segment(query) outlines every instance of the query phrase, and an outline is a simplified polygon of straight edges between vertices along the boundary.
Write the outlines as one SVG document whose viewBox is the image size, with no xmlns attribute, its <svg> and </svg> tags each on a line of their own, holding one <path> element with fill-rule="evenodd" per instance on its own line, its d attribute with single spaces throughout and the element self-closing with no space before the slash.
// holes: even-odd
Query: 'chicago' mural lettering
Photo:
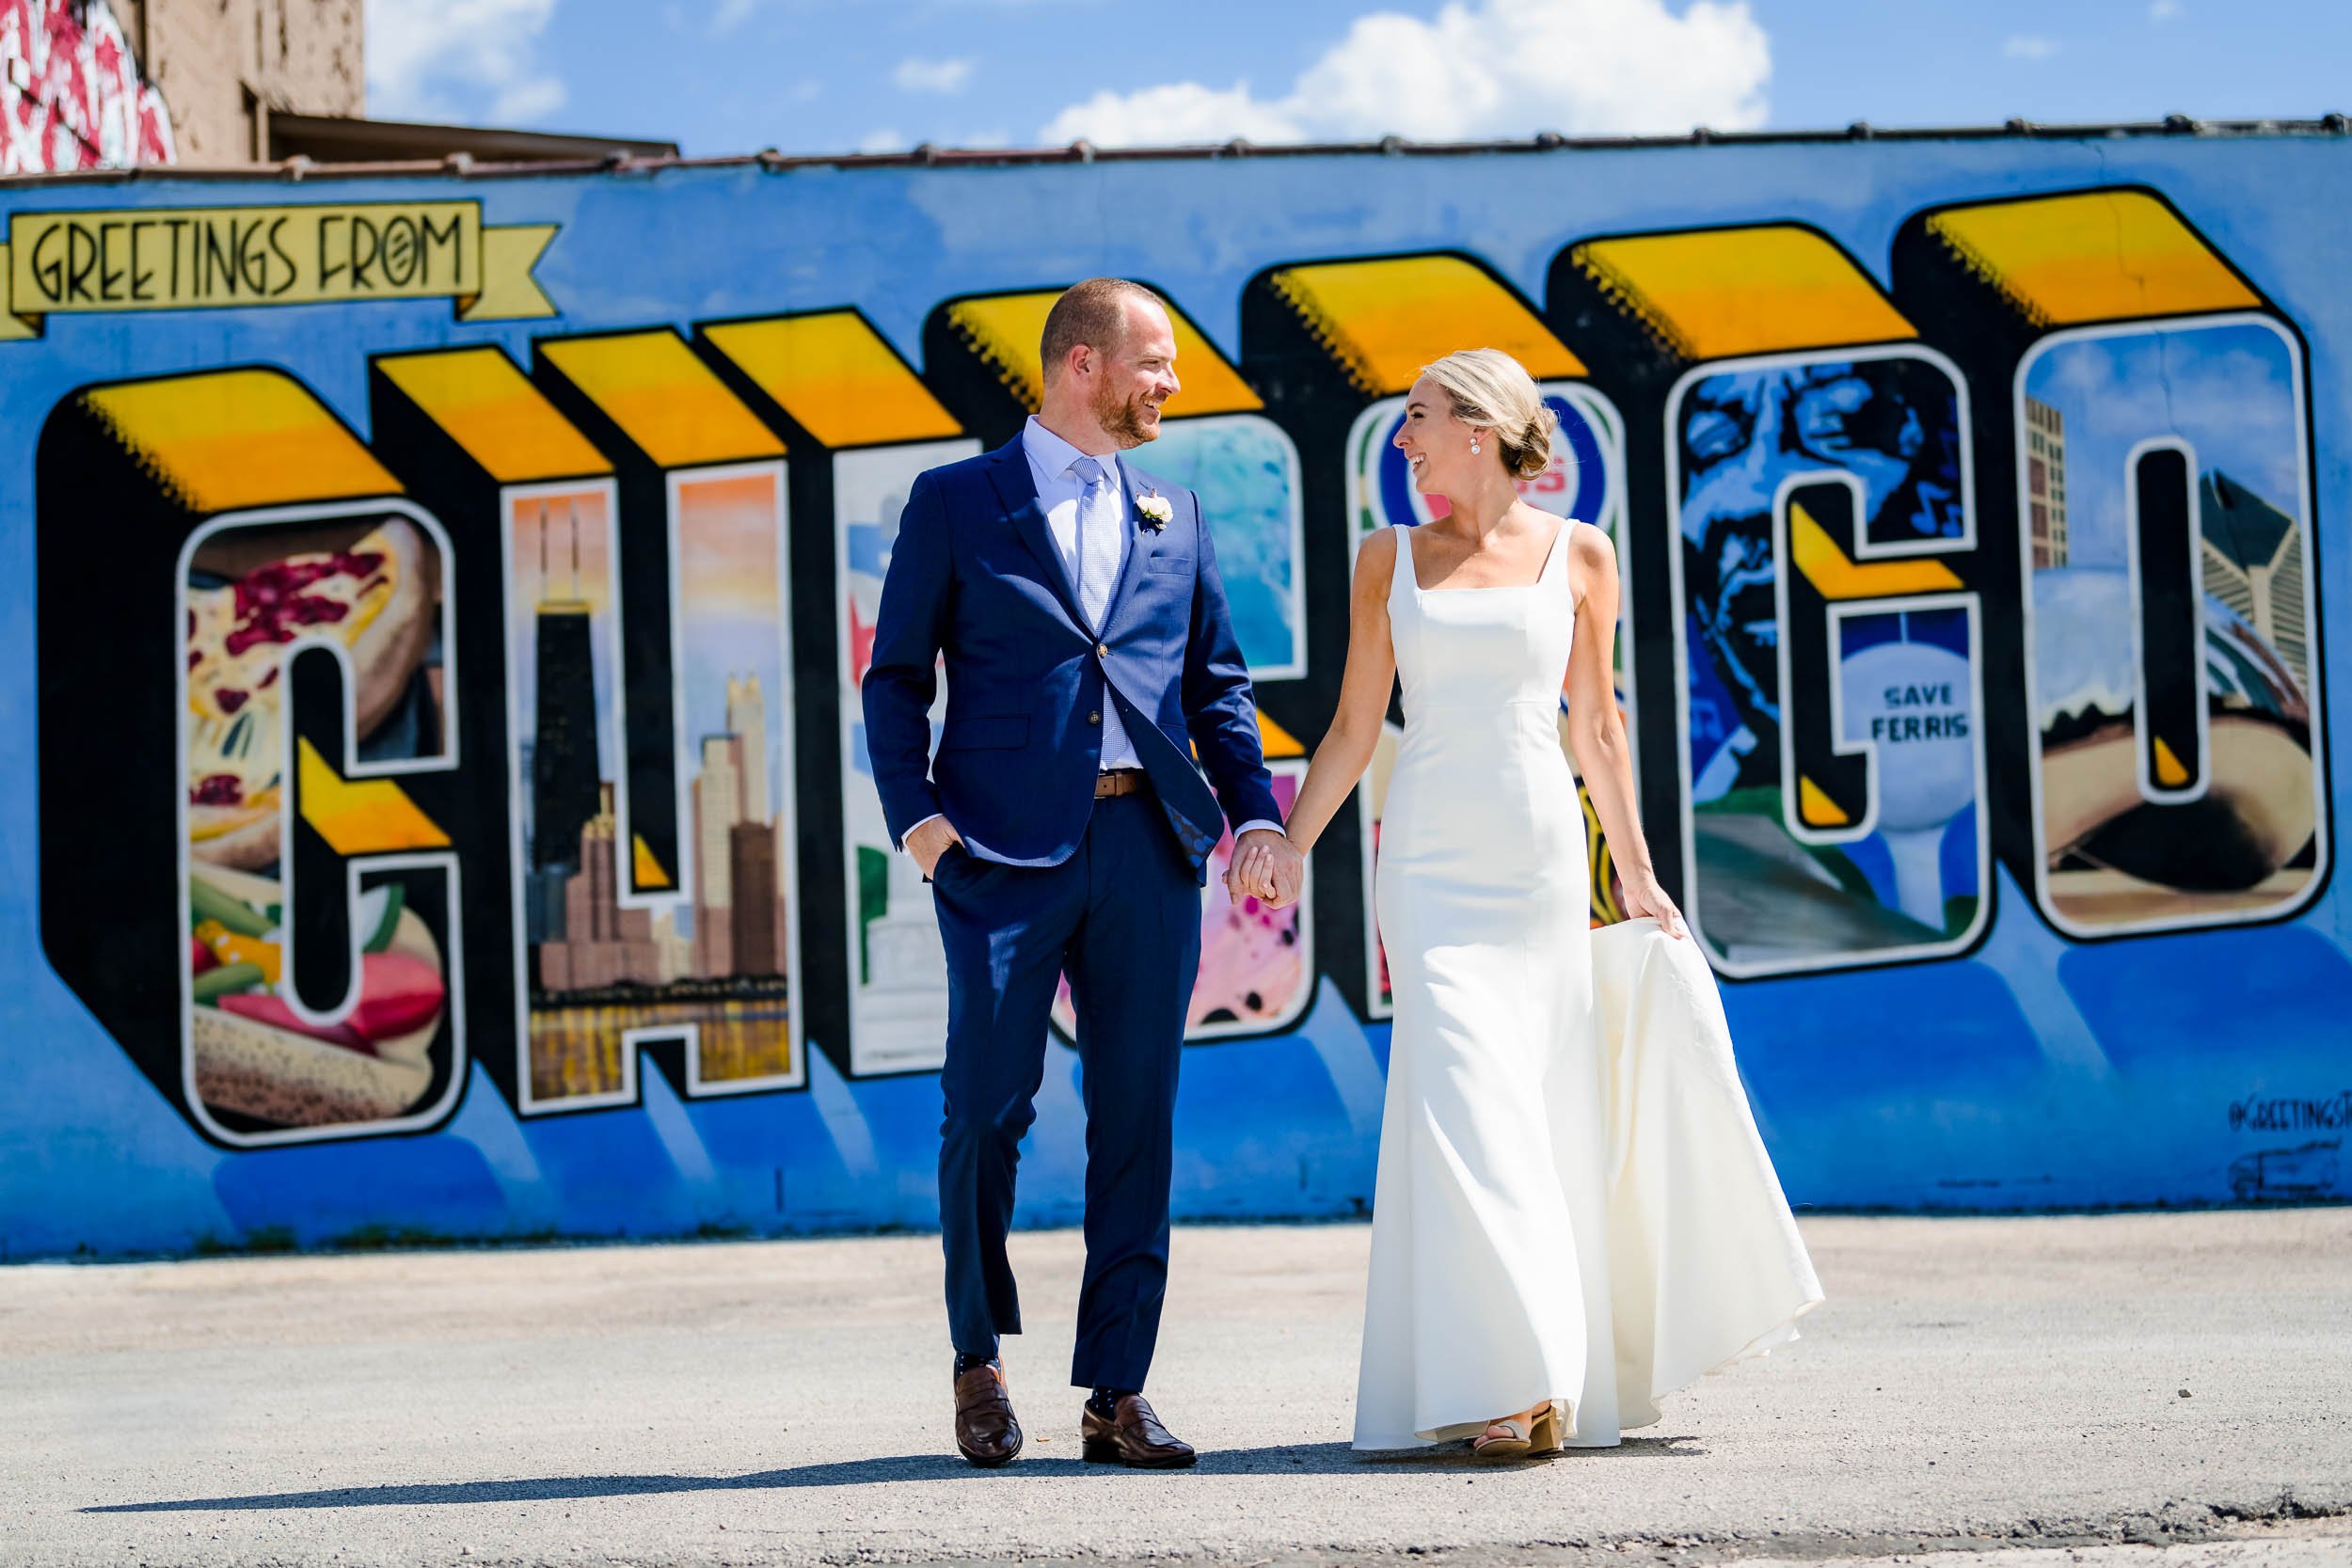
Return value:
<svg viewBox="0 0 2352 1568">
<path fill-rule="evenodd" d="M 946 970 L 925 882 L 882 829 L 856 697 L 904 498 L 918 473 L 1012 437 L 1041 394 L 1036 340 L 1056 293 L 1099 262 L 1153 282 L 1171 303 L 1184 388 L 1142 465 L 1204 498 L 1286 803 L 1337 697 L 1354 551 L 1373 530 L 1437 517 L 1390 443 L 1418 368 L 1454 347 L 1502 347 L 1530 367 L 1558 420 L 1552 465 L 1521 493 L 1611 535 L 1627 582 L 1615 665 L 1653 851 L 1726 989 L 1753 1090 L 1796 1195 L 1851 1202 L 2037 1204 L 2265 1196 L 2260 1172 L 2335 1166 L 2238 1146 L 2271 1125 L 2214 1106 L 2340 1093 L 2319 1048 L 2352 990 L 2332 910 L 2322 560 L 2314 366 L 2352 325 L 2296 318 L 2153 183 L 1915 203 L 1858 227 L 1741 214 L 1724 226 L 1625 227 L 1580 199 L 1540 250 L 1482 243 L 1438 205 L 1380 218 L 1353 249 L 1323 220 L 1238 222 L 1211 198 L 1230 172 L 1202 162 L 1165 177 L 1195 227 L 1163 258 L 996 239 L 961 227 L 921 266 L 765 215 L 765 191 L 803 220 L 815 198 L 750 169 L 638 188 L 559 176 L 444 198 L 268 207 L 268 190 L 9 219 L 42 321 L 0 352 L 43 372 L 19 496 L 35 527 L 40 945 L 76 1006 L 221 1165 L 229 1233 L 273 1212 L 402 1216 L 469 1232 L 877 1222 L 921 1216 L 922 1127 L 945 1034 Z M 1393 731 L 1289 911 L 1203 892 L 1203 960 L 1187 1031 L 1188 1212 L 1343 1212 L 1367 1193 L 1389 996 L 1371 898 Z M 214 229 L 293 213 L 284 290 L 77 291 L 40 256 L 110 221 Z M 249 1150 L 380 1139 L 370 1170 L 454 1159 L 466 1199 L 292 1200 L 227 1174 Z M 641 215 L 760 236 L 780 267 L 684 277 L 617 258 L 611 213 L 547 222 L 522 193 L 580 187 Z M 2041 1164 L 2013 1120 L 2090 1095 L 2153 1117 L 2159 1151 Z M 2266 1067 L 2148 1001 L 2165 974 L 2200 995 L 2286 970 L 2296 994 L 2265 996 Z M 368 292 L 319 245 L 329 222 L 413 212 L 442 221 Z M 985 228 L 986 181 L 1093 182 L 1109 172 L 859 175 L 894 214 L 910 179 Z M 664 1199 L 562 1176 L 605 1158 L 652 1161 Z M 1593 828 L 1593 919 L 1621 918 L 1611 849 Z M 1898 1105 L 1922 1096 L 1990 1121 L 1930 1133 Z M 1480 200 L 1518 200 L 1497 154 L 1462 165 Z M 560 1152 L 532 1131 L 596 1111 Z"/>
</svg>

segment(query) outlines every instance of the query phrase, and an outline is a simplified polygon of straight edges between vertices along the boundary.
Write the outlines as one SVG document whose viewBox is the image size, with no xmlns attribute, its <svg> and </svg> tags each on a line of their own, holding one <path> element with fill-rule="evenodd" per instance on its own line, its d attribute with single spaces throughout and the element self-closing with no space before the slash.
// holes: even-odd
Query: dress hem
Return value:
<svg viewBox="0 0 2352 1568">
<path fill-rule="evenodd" d="M 1701 1381 L 1748 1360 L 1759 1358 L 1801 1338 L 1797 1323 L 1827 1299 L 1819 1295 L 1804 1302 L 1770 1327 L 1752 1337 L 1738 1350 L 1668 1386 L 1649 1391 L 1650 1412 L 1638 1419 L 1619 1421 L 1618 1434 L 1653 1426 L 1664 1418 L 1657 1402 L 1687 1390 Z M 1417 1451 L 1475 1437 L 1496 1418 L 1489 1417 L 1466 1422 L 1443 1424 L 1401 1439 L 1352 1437 L 1351 1451 L 1368 1453 Z M 1556 1394 L 1551 1402 L 1565 1409 L 1563 1448 L 1591 1449 L 1618 1446 L 1619 1438 L 1579 1443 L 1576 1400 Z"/>
<path fill-rule="evenodd" d="M 1802 1338 L 1797 1323 L 1826 1300 L 1825 1296 L 1816 1296 L 1800 1304 L 1772 1326 L 1751 1338 L 1740 1349 L 1703 1368 L 1698 1372 L 1664 1387 L 1654 1388 L 1648 1396 L 1651 1413 L 1642 1419 L 1621 1423 L 1621 1431 L 1634 1431 L 1657 1424 L 1664 1418 L 1658 1402 L 1689 1390 L 1706 1378 L 1719 1374 L 1742 1362 L 1759 1358 Z"/>
</svg>

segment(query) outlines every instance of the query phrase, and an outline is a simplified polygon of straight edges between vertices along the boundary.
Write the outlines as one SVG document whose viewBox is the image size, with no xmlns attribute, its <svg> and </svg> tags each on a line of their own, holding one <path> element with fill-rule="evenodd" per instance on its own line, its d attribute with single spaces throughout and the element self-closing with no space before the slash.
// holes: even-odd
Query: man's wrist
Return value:
<svg viewBox="0 0 2352 1568">
<path fill-rule="evenodd" d="M 900 853 L 912 853 L 907 847 L 907 842 L 922 828 L 932 822 L 944 820 L 945 813 L 935 813 L 911 825 L 899 840 L 898 847 Z"/>
</svg>

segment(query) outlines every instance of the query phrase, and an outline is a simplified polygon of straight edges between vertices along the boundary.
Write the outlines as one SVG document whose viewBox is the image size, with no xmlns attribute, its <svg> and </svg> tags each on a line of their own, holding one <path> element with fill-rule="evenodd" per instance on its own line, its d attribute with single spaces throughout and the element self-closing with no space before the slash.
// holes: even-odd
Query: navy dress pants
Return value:
<svg viewBox="0 0 2352 1568">
<path fill-rule="evenodd" d="M 1021 1332 L 1017 1290 L 1006 1255 L 1021 1140 L 1033 1122 L 1047 1053 L 1050 1009 L 1065 969 L 1073 985 L 1086 1124 L 1085 1257 L 1072 1378 L 1075 1386 L 1142 1389 L 1154 1347 L 1166 1286 L 1173 1113 L 1184 1025 L 1200 958 L 1200 888 L 1154 797 L 1148 791 L 1096 800 L 1089 828 L 1070 859 L 1053 867 L 1004 866 L 951 847 L 933 870 L 934 901 L 946 950 L 950 994 L 939 1182 L 949 1328 L 957 1352 L 993 1356 L 1001 1335 Z"/>
</svg>

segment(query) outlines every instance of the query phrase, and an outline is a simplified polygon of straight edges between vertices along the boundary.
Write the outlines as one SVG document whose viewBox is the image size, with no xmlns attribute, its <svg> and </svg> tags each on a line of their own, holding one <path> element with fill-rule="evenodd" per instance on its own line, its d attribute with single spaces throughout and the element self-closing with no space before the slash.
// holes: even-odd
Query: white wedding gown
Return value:
<svg viewBox="0 0 2352 1568">
<path fill-rule="evenodd" d="M 1375 898 L 1395 1001 L 1353 1446 L 1385 1450 L 1478 1434 L 1489 1420 L 1549 1398 L 1563 1403 L 1570 1447 L 1605 1447 L 1659 1418 L 1656 1399 L 1717 1367 L 1788 1340 L 1821 1292 L 1733 1069 L 1727 1027 L 1705 957 L 1645 919 L 1592 931 L 1583 816 L 1554 718 L 1575 629 L 1565 538 L 1564 523 L 1533 586 L 1424 592 L 1414 578 L 1410 529 L 1400 529 L 1390 614 L 1406 724 L 1383 817 Z"/>
</svg>

